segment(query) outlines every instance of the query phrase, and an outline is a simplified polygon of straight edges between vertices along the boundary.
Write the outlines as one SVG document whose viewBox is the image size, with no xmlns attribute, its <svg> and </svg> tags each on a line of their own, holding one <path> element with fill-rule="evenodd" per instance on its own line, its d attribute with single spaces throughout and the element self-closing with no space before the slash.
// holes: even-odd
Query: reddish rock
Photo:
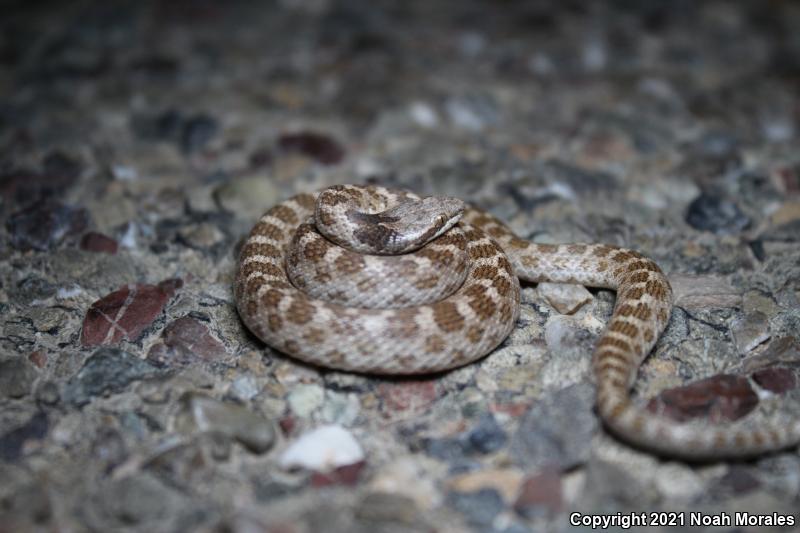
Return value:
<svg viewBox="0 0 800 533">
<path fill-rule="evenodd" d="M 558 513 L 563 509 L 562 482 L 559 472 L 554 469 L 546 469 L 536 474 L 528 477 L 523 482 L 518 496 L 514 504 L 515 511 L 526 518 L 533 518 L 541 516 L 552 516 Z"/>
<path fill-rule="evenodd" d="M 718 482 L 720 486 L 728 488 L 733 494 L 742 494 L 750 492 L 760 487 L 762 483 L 748 468 L 734 465 Z"/>
<path fill-rule="evenodd" d="M 383 401 L 383 405 L 386 411 L 391 412 L 405 412 L 412 414 L 423 412 L 438 397 L 435 381 L 429 380 L 427 381 L 406 381 L 394 383 L 382 383 L 377 389 L 376 393 Z"/>
<path fill-rule="evenodd" d="M 290 415 L 286 415 L 279 420 L 279 425 L 281 429 L 284 436 L 290 436 L 295 428 L 296 424 L 296 420 Z"/>
<path fill-rule="evenodd" d="M 215 338 L 211 335 L 206 325 L 191 316 L 185 316 L 172 322 L 163 330 L 163 342 L 154 346 L 147 355 L 148 360 L 164 365 L 170 363 L 187 364 L 197 360 L 211 361 L 226 355 L 225 347 Z"/>
<path fill-rule="evenodd" d="M 335 485 L 353 486 L 357 484 L 363 469 L 366 463 L 363 461 L 347 465 L 345 465 L 337 468 L 328 473 L 318 472 L 313 473 L 310 481 L 312 487 L 321 487 Z"/>
<path fill-rule="evenodd" d="M 299 152 L 314 159 L 319 162 L 328 165 L 339 163 L 344 158 L 345 152 L 344 148 L 332 138 L 326 135 L 308 131 L 282 135 L 277 142 L 282 150 Z"/>
<path fill-rule="evenodd" d="M 28 360 L 32 363 L 37 367 L 41 369 L 46 365 L 47 361 L 47 354 L 42 350 L 32 351 L 28 356 Z"/>
<path fill-rule="evenodd" d="M 136 340 L 140 335 L 155 319 L 162 311 L 166 304 L 182 284 L 182 280 L 170 279 L 155 285 L 138 284 L 125 286 L 94 302 L 87 312 L 83 322 L 81 340 L 82 346 L 110 345 L 124 340 Z"/>
<path fill-rule="evenodd" d="M 38 202 L 20 211 L 14 213 L 8 218 L 6 225 L 9 235 L 9 241 L 12 247 L 22 251 L 28 251 L 32 250 L 45 251 L 53 249 L 64 241 L 77 235 L 84 231 L 89 222 L 89 215 L 86 209 L 79 207 L 74 207 L 48 200 Z"/>
<path fill-rule="evenodd" d="M 101 253 L 116 254 L 118 249 L 117 241 L 110 237 L 98 232 L 89 232 L 84 234 L 80 242 L 80 249 L 87 251 Z"/>
<path fill-rule="evenodd" d="M 797 387 L 797 379 L 795 374 L 791 369 L 783 367 L 770 367 L 754 372 L 751 376 L 756 383 L 765 389 L 778 394 L 784 393 Z"/>
<path fill-rule="evenodd" d="M 678 421 L 686 421 L 700 417 L 706 417 L 713 422 L 733 421 L 744 416 L 754 409 L 758 403 L 758 397 L 745 377 L 725 374 L 720 374 L 685 386 L 669 389 L 664 391 L 648 403 L 647 407 L 651 412 L 662 414 Z"/>
<path fill-rule="evenodd" d="M 529 409 L 530 405 L 529 403 L 521 402 L 515 403 L 495 403 L 490 405 L 490 410 L 494 413 L 503 413 L 515 418 L 516 418 L 522 415 Z"/>
</svg>

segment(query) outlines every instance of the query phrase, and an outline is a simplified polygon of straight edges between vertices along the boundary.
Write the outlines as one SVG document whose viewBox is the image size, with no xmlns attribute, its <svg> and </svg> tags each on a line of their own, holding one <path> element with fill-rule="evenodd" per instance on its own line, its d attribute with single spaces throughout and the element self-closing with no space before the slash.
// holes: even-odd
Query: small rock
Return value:
<svg viewBox="0 0 800 533">
<path fill-rule="evenodd" d="M 45 381 L 39 384 L 35 392 L 36 401 L 49 406 L 56 405 L 60 399 L 60 392 L 58 384 L 52 381 Z"/>
<path fill-rule="evenodd" d="M 183 403 L 189 411 L 185 415 L 191 414 L 192 425 L 185 419 L 179 419 L 178 423 L 184 431 L 197 429 L 203 432 L 218 432 L 236 440 L 252 452 L 258 454 L 262 454 L 271 448 L 276 438 L 276 433 L 272 424 L 260 415 L 240 405 L 222 402 L 200 394 L 189 393 L 183 397 Z"/>
<path fill-rule="evenodd" d="M 310 485 L 317 488 L 332 485 L 353 486 L 357 484 L 364 467 L 366 463 L 363 461 L 338 467 L 328 472 L 316 472 L 311 476 Z"/>
<path fill-rule="evenodd" d="M 538 284 L 537 289 L 542 296 L 547 300 L 549 304 L 561 314 L 573 314 L 584 305 L 592 300 L 592 295 L 583 285 L 544 282 Z"/>
<path fill-rule="evenodd" d="M 49 429 L 49 423 L 47 415 L 43 412 L 37 412 L 24 424 L 3 434 L 0 438 L 0 459 L 10 462 L 16 461 L 20 458 L 24 451 L 25 444 L 30 440 L 41 440 L 46 436 Z"/>
<path fill-rule="evenodd" d="M 261 389 L 256 379 L 250 375 L 244 375 L 236 378 L 231 384 L 227 392 L 234 398 L 240 401 L 248 401 L 258 395 Z"/>
<path fill-rule="evenodd" d="M 795 374 L 791 369 L 782 367 L 770 367 L 754 372 L 751 377 L 756 383 L 765 389 L 777 394 L 781 394 L 798 387 L 797 379 Z"/>
<path fill-rule="evenodd" d="M 326 472 L 342 466 L 358 463 L 364 460 L 364 453 L 360 445 L 349 431 L 338 425 L 324 425 L 304 434 L 290 445 L 283 453 L 280 458 L 280 463 L 283 468 L 300 467 L 320 472 Z"/>
<path fill-rule="evenodd" d="M 768 340 L 770 336 L 769 329 L 769 321 L 767 316 L 760 311 L 752 311 L 733 320 L 730 327 L 733 338 L 739 353 L 746 353 L 752 350 L 757 346 Z"/>
<path fill-rule="evenodd" d="M 132 382 L 141 380 L 158 374 L 158 369 L 148 362 L 129 353 L 116 348 L 103 347 L 94 352 L 85 362 L 81 370 L 67 382 L 64 392 L 65 400 L 79 407 L 89 403 L 93 397 L 103 394 L 115 394 L 121 392 Z"/>
<path fill-rule="evenodd" d="M 356 420 L 360 411 L 360 404 L 359 395 L 352 393 L 339 393 L 328 390 L 325 394 L 325 400 L 320 413 L 323 421 L 330 423 L 339 424 L 347 426 L 353 424 Z"/>
<path fill-rule="evenodd" d="M 342 161 L 345 155 L 345 150 L 339 143 L 332 138 L 326 135 L 309 131 L 303 131 L 297 133 L 281 135 L 278 141 L 280 148 L 286 151 L 292 151 L 299 152 L 323 164 L 328 165 L 336 164 Z"/>
<path fill-rule="evenodd" d="M 274 182 L 263 175 L 257 175 L 246 177 L 236 178 L 222 184 L 213 191 L 214 200 L 228 213 L 234 213 L 240 217 L 253 219 L 263 214 L 267 206 L 275 205 L 279 199 L 279 191 Z"/>
<path fill-rule="evenodd" d="M 51 250 L 67 239 L 80 234 L 89 225 L 89 215 L 87 209 L 69 206 L 53 201 L 41 201 L 11 215 L 6 222 L 6 227 L 10 235 L 10 245 L 19 250 L 26 251 L 34 250 L 43 251 Z"/>
<path fill-rule="evenodd" d="M 747 468 L 733 464 L 725 475 L 717 481 L 718 486 L 729 489 L 734 494 L 745 494 L 757 489 L 762 485 L 761 481 Z"/>
<path fill-rule="evenodd" d="M 527 519 L 533 519 L 541 517 L 551 517 L 560 512 L 563 508 L 562 485 L 560 473 L 553 469 L 545 469 L 540 472 L 525 479 L 523 483 L 518 496 L 514 504 L 515 511 Z"/>
<path fill-rule="evenodd" d="M 226 240 L 226 235 L 215 225 L 208 222 L 191 225 L 181 229 L 177 235 L 179 241 L 189 247 L 198 250 L 208 250 Z"/>
<path fill-rule="evenodd" d="M 745 371 L 752 372 L 781 363 L 793 366 L 800 362 L 800 340 L 794 337 L 780 337 L 772 340 L 764 351 L 752 356 L 745 360 L 743 367 Z"/>
<path fill-rule="evenodd" d="M 66 155 L 59 152 L 55 152 L 50 154 L 44 159 L 41 172 L 33 172 L 28 170 L 14 169 L 0 171 L 0 195 L 11 205 L 26 206 L 39 201 L 54 198 L 64 194 L 77 180 L 82 170 L 82 164 Z"/>
<path fill-rule="evenodd" d="M 485 488 L 472 492 L 465 493 L 453 492 L 449 492 L 446 498 L 448 505 L 465 515 L 466 521 L 472 526 L 478 528 L 486 528 L 490 526 L 495 518 L 503 509 L 505 505 L 499 492 L 490 488 Z"/>
<path fill-rule="evenodd" d="M 512 501 L 518 493 L 524 477 L 521 471 L 514 469 L 482 469 L 475 471 L 459 475 L 448 480 L 447 484 L 447 488 L 456 492 L 464 493 L 477 491 L 482 488 L 490 488 L 499 492 L 505 501 Z"/>
<path fill-rule="evenodd" d="M 33 381 L 37 378 L 37 373 L 34 368 L 27 360 L 20 358 L 0 361 L 0 391 L 6 398 L 20 398 L 29 394 Z"/>
<path fill-rule="evenodd" d="M 671 275 L 669 280 L 673 290 L 675 305 L 690 309 L 739 307 L 742 302 L 741 291 L 733 287 L 727 279 L 719 276 L 708 275 L 702 276 L 682 275 Z"/>
<path fill-rule="evenodd" d="M 287 397 L 287 401 L 292 411 L 300 418 L 306 418 L 323 404 L 325 393 L 323 388 L 315 384 L 301 384 L 294 387 Z"/>
<path fill-rule="evenodd" d="M 758 403 L 758 397 L 751 387 L 747 379 L 743 377 L 727 374 L 720 374 L 690 384 L 685 386 L 667 389 L 648 402 L 647 409 L 656 414 L 660 414 L 681 422 L 701 417 L 707 417 L 709 421 L 716 423 L 736 420 L 746 415 L 754 409 Z"/>
<path fill-rule="evenodd" d="M 182 127 L 180 138 L 180 145 L 181 149 L 184 154 L 190 154 L 199 151 L 206 146 L 211 139 L 217 134 L 219 127 L 217 122 L 214 118 L 204 115 L 195 115 L 186 120 Z"/>
<path fill-rule="evenodd" d="M 507 441 L 507 436 L 505 432 L 499 425 L 492 414 L 489 413 L 482 416 L 476 426 L 466 434 L 466 439 L 471 449 L 481 454 L 488 454 L 499 450 L 504 446 Z"/>
<path fill-rule="evenodd" d="M 135 341 L 162 311 L 166 304 L 182 284 L 182 280 L 167 280 L 156 285 L 129 285 L 111 293 L 93 303 L 84 319 L 81 335 L 82 346 L 92 346 L 114 344 L 124 340 Z"/>
<path fill-rule="evenodd" d="M 28 360 L 38 368 L 41 369 L 45 367 L 48 359 L 47 354 L 44 350 L 37 350 L 32 352 L 28 356 Z"/>
<path fill-rule="evenodd" d="M 384 410 L 389 418 L 396 415 L 411 416 L 426 411 L 438 396 L 435 380 L 426 380 L 424 381 L 406 381 L 393 383 L 387 382 L 381 383 L 376 390 L 376 394 L 382 401 Z"/>
<path fill-rule="evenodd" d="M 736 234 L 749 226 L 751 221 L 739 208 L 736 204 L 720 197 L 706 193 L 703 193 L 690 204 L 686 216 L 687 223 L 694 228 L 701 231 L 708 231 L 718 234 Z"/>
<path fill-rule="evenodd" d="M 419 511 L 413 499 L 404 495 L 381 492 L 370 492 L 364 496 L 355 508 L 355 516 L 362 521 L 387 522 L 397 522 L 403 524 L 410 525 L 415 523 L 419 514 Z"/>
<path fill-rule="evenodd" d="M 198 361 L 213 361 L 223 357 L 227 353 L 223 344 L 211 335 L 206 325 L 191 316 L 185 316 L 170 323 L 163 331 L 163 343 L 154 345 L 148 353 L 147 359 L 159 365 L 186 365 Z"/>
<path fill-rule="evenodd" d="M 95 232 L 87 232 L 82 238 L 80 242 L 80 248 L 85 251 L 100 253 L 117 254 L 118 246 L 116 240 L 101 233 Z"/>
<path fill-rule="evenodd" d="M 512 438 L 511 451 L 520 463 L 529 468 L 550 466 L 563 470 L 572 468 L 584 462 L 588 457 L 592 437 L 598 428 L 598 420 L 593 413 L 594 399 L 594 389 L 587 384 L 579 383 L 564 388 L 534 404 L 523 417 L 517 432 Z"/>
</svg>

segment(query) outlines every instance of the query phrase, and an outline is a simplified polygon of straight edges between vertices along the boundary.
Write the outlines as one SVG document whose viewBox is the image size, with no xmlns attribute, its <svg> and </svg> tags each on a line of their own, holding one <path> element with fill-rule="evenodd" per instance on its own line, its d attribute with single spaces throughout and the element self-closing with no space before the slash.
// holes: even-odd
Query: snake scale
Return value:
<svg viewBox="0 0 800 533">
<path fill-rule="evenodd" d="M 409 192 L 372 186 L 338 185 L 319 192 L 299 194 L 269 209 L 253 228 L 242 248 L 235 285 L 236 305 L 246 327 L 269 345 L 307 363 L 340 370 L 379 374 L 422 374 L 446 370 L 470 363 L 488 354 L 507 337 L 519 316 L 520 280 L 574 283 L 617 290 L 617 299 L 607 328 L 596 346 L 593 358 L 598 413 L 607 428 L 624 441 L 659 454 L 691 460 L 746 457 L 791 446 L 800 441 L 800 421 L 771 422 L 749 429 L 681 423 L 648 412 L 634 403 L 629 393 L 640 366 L 666 327 L 672 309 L 672 291 L 667 278 L 655 262 L 634 251 L 602 244 L 536 244 L 518 237 L 498 219 L 457 199 L 436 197 L 422 199 Z"/>
</svg>

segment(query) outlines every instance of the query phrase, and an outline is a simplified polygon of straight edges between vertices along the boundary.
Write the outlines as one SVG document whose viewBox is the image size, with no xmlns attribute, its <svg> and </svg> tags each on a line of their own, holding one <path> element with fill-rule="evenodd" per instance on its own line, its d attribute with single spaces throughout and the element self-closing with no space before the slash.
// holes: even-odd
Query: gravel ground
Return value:
<svg viewBox="0 0 800 533">
<path fill-rule="evenodd" d="M 266 347 L 244 328 L 234 310 L 232 288 L 237 250 L 262 211 L 292 194 L 336 183 L 377 183 L 461 197 L 495 213 L 523 237 L 540 242 L 603 242 L 635 248 L 656 260 L 670 277 L 678 302 L 667 330 L 641 371 L 634 389 L 639 401 L 676 418 L 740 425 L 800 408 L 800 4 L 788 1 L 641 1 L 591 2 L 322 0 L 121 2 L 2 2 L 0 53 L 0 532 L 36 531 L 377 532 L 415 531 L 552 532 L 571 530 L 570 516 L 631 518 L 631 513 L 679 512 L 662 531 L 800 531 L 800 525 L 757 528 L 756 520 L 800 522 L 800 457 L 796 448 L 749 461 L 685 464 L 632 448 L 605 433 L 594 412 L 590 353 L 614 305 L 613 292 L 526 284 L 518 327 L 498 349 L 478 363 L 438 376 L 391 380 L 311 368 Z M 691 528 L 690 519 L 736 518 L 734 512 L 750 512 L 749 522 Z"/>
</svg>

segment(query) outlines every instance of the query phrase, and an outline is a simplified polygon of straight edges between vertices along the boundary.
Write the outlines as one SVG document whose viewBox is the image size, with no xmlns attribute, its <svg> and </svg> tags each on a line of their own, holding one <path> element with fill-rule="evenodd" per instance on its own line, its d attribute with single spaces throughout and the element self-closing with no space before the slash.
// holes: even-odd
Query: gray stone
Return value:
<svg viewBox="0 0 800 533">
<path fill-rule="evenodd" d="M 769 325 L 768 317 L 760 311 L 752 311 L 742 316 L 735 318 L 731 323 L 731 331 L 733 335 L 734 341 L 740 353 L 747 353 L 770 338 Z"/>
<path fill-rule="evenodd" d="M 17 358 L 8 360 L 0 361 L 0 390 L 5 397 L 12 398 L 20 398 L 29 395 L 33 381 L 37 378 L 37 373 L 33 366 L 24 358 Z"/>
<path fill-rule="evenodd" d="M 87 405 L 93 397 L 108 394 L 116 394 L 125 390 L 130 383 L 158 375 L 160 372 L 158 368 L 128 352 L 116 348 L 102 347 L 93 353 L 85 362 L 80 371 L 67 382 L 63 395 L 65 401 L 77 406 Z"/>
<path fill-rule="evenodd" d="M 599 427 L 598 421 L 593 412 L 594 396 L 594 388 L 586 384 L 574 384 L 543 398 L 532 406 L 523 417 L 518 430 L 511 440 L 511 452 L 517 462 L 529 469 L 546 466 L 553 466 L 563 470 L 573 468 L 583 463 L 588 458 L 592 437 Z"/>
</svg>

